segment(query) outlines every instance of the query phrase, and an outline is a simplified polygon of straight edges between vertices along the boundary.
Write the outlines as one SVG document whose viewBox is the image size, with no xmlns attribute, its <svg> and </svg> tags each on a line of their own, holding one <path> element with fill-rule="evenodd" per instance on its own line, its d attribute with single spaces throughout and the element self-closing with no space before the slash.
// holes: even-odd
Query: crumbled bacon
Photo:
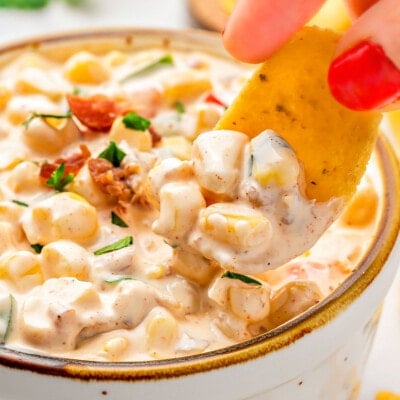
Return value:
<svg viewBox="0 0 400 400">
<path fill-rule="evenodd" d="M 115 167 L 108 160 L 101 158 L 98 158 L 89 160 L 88 167 L 91 176 L 93 180 L 100 189 L 103 192 L 121 201 L 130 201 L 134 195 L 133 191 L 128 184 L 127 179 L 133 174 L 137 172 L 128 167 L 124 168 L 119 167 Z"/>
<path fill-rule="evenodd" d="M 161 101 L 161 96 L 159 91 L 153 88 L 148 89 L 132 92 L 129 98 L 122 100 L 118 100 L 101 94 L 89 96 L 88 97 L 70 94 L 67 95 L 67 100 L 71 111 L 74 117 L 85 127 L 94 132 L 109 132 L 114 121 L 118 116 L 126 114 L 130 112 L 134 112 L 145 118 L 149 118 L 155 115 Z"/>
<path fill-rule="evenodd" d="M 108 132 L 110 129 L 116 117 L 122 113 L 121 106 L 113 99 L 104 95 L 95 95 L 87 97 L 70 94 L 68 94 L 67 99 L 70 109 L 74 116 L 85 126 L 91 130 L 97 132 Z"/>
<path fill-rule="evenodd" d="M 40 175 L 44 180 L 48 180 L 53 172 L 62 164 L 64 164 L 64 177 L 71 173 L 76 175 L 84 165 L 86 161 L 91 155 L 90 151 L 85 144 L 80 144 L 80 152 L 72 154 L 67 157 L 63 157 L 56 159 L 53 163 L 46 162 L 41 166 Z"/>
<path fill-rule="evenodd" d="M 152 142 L 152 146 L 154 147 L 161 141 L 162 137 L 157 131 L 154 127 L 155 126 L 150 125 L 148 129 L 149 132 L 151 136 Z"/>
</svg>

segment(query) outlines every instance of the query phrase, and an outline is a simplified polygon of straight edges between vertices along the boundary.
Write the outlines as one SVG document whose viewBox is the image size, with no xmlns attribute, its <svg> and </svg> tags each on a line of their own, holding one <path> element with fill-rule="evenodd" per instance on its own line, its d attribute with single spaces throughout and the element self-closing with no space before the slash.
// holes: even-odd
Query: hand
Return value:
<svg viewBox="0 0 400 400">
<path fill-rule="evenodd" d="M 349 11 L 355 21 L 339 42 L 335 56 L 328 73 L 328 80 L 332 93 L 338 101 L 350 108 L 357 110 L 385 109 L 400 108 L 400 0 L 347 0 Z M 245 62 L 257 63 L 266 59 L 278 49 L 317 12 L 325 0 L 239 0 L 227 23 L 223 36 L 224 45 L 233 56 Z"/>
</svg>

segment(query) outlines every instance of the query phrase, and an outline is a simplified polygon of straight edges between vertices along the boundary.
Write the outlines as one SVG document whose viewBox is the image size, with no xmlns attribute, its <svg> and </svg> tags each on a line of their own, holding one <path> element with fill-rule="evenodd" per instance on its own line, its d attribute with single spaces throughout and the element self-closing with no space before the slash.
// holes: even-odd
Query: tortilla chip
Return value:
<svg viewBox="0 0 400 400">
<path fill-rule="evenodd" d="M 339 35 L 331 31 L 312 27 L 305 27 L 288 43 L 258 68 L 217 124 L 216 129 L 229 129 L 241 131 L 252 137 L 267 129 L 272 129 L 289 143 L 295 151 L 304 168 L 306 183 L 306 194 L 308 198 L 325 201 L 333 197 L 342 197 L 347 201 L 354 192 L 365 170 L 377 137 L 380 114 L 373 112 L 355 112 L 340 105 L 331 95 L 327 83 L 327 71 L 334 54 Z"/>
</svg>

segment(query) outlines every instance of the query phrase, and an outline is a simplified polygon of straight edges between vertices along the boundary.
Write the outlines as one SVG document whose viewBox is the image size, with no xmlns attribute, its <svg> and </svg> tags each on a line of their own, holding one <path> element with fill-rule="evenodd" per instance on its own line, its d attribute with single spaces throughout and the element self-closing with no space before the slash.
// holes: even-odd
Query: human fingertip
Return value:
<svg viewBox="0 0 400 400">
<path fill-rule="evenodd" d="M 377 109 L 381 109 L 400 99 L 400 71 L 394 63 L 388 57 L 381 45 L 370 40 L 365 40 L 340 55 L 332 62 L 328 72 L 328 83 L 332 94 L 338 102 L 351 109 L 361 111 Z"/>
</svg>

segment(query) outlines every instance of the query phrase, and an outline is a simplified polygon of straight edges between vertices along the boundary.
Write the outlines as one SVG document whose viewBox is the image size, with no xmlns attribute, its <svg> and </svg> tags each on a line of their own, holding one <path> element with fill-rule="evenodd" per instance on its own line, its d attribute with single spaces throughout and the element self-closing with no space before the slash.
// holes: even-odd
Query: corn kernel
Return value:
<svg viewBox="0 0 400 400">
<path fill-rule="evenodd" d="M 0 111 L 4 109 L 5 109 L 6 106 L 12 95 L 12 94 L 11 90 L 7 88 L 7 87 L 0 84 Z"/>
<path fill-rule="evenodd" d="M 196 136 L 203 132 L 207 131 L 212 130 L 220 118 L 222 114 L 222 107 L 205 104 L 202 104 L 197 107 L 197 119 L 196 132 Z"/>
<path fill-rule="evenodd" d="M 119 359 L 121 357 L 128 347 L 129 343 L 128 339 L 122 336 L 117 336 L 109 339 L 104 342 L 104 344 L 103 348 L 108 357 L 113 360 Z"/>
<path fill-rule="evenodd" d="M 248 287 L 231 287 L 228 291 L 228 295 L 231 309 L 234 314 L 240 318 L 249 322 L 255 322 L 260 321 L 267 317 L 270 309 L 269 298 L 269 291 L 263 286 L 254 286 L 248 285 Z"/>
<path fill-rule="evenodd" d="M 174 271 L 188 279 L 197 283 L 201 285 L 205 285 L 209 284 L 217 270 L 214 264 L 213 264 L 208 260 L 198 254 L 191 253 L 178 247 L 179 248 L 174 249 L 173 257 L 171 263 L 171 267 Z"/>
<path fill-rule="evenodd" d="M 206 75 L 199 71 L 193 70 L 189 70 L 185 72 L 181 71 L 173 72 L 167 75 L 163 83 L 165 97 L 170 104 L 174 103 L 177 101 L 189 101 L 212 89 L 212 84 L 210 80 Z"/>
<path fill-rule="evenodd" d="M 0 221 L 0 253 L 7 251 L 11 248 L 15 248 L 22 239 L 24 237 L 19 224 L 15 224 L 12 222 Z"/>
<path fill-rule="evenodd" d="M 8 258 L 5 262 L 5 267 L 7 271 L 7 274 L 10 280 L 15 286 L 21 290 L 27 290 L 43 283 L 43 276 L 40 264 L 37 255 L 27 251 L 17 251 L 8 257 Z"/>
<path fill-rule="evenodd" d="M 77 140 L 79 136 L 79 132 L 72 120 L 57 122 L 57 126 L 60 122 L 59 128 L 53 123 L 54 119 L 45 119 L 37 118 L 32 120 L 27 128 L 23 130 L 23 137 L 26 144 L 32 149 L 37 151 L 51 154 L 60 152 L 63 148 Z"/>
<path fill-rule="evenodd" d="M 107 81 L 110 77 L 109 71 L 99 58 L 90 53 L 82 51 L 74 55 L 66 62 L 65 69 L 65 76 L 72 82 L 78 84 L 99 84 Z"/>
<path fill-rule="evenodd" d="M 145 272 L 145 274 L 146 278 L 151 279 L 159 279 L 163 278 L 166 274 L 167 273 L 167 269 L 165 265 L 159 264 L 157 265 L 153 265 L 147 268 Z"/>
<path fill-rule="evenodd" d="M 114 122 L 111 128 L 109 139 L 119 143 L 123 141 L 127 142 L 129 146 L 138 150 L 146 152 L 150 151 L 152 147 L 152 138 L 148 130 L 143 131 L 127 128 L 123 122 L 123 117 L 118 117 Z"/>
<path fill-rule="evenodd" d="M 193 171 L 189 163 L 184 161 L 179 160 L 176 158 L 170 157 L 157 164 L 149 171 L 145 184 L 145 192 L 148 199 L 156 208 L 159 208 L 159 193 L 162 186 L 172 181 L 178 181 L 182 180 L 189 181 L 194 178 Z"/>
<path fill-rule="evenodd" d="M 240 179 L 242 163 L 242 156 L 248 140 L 247 136 L 239 132 L 224 130 L 219 131 L 213 131 L 201 134 L 193 143 L 193 164 L 196 177 L 201 187 L 211 192 L 231 198 L 235 197 Z"/>
<path fill-rule="evenodd" d="M 200 220 L 200 226 L 203 232 L 210 235 L 215 239 L 224 243 L 241 248 L 245 248 L 257 246 L 263 243 L 268 243 L 272 234 L 272 229 L 271 224 L 267 218 L 261 214 L 249 208 L 249 209 L 228 203 L 217 203 L 208 207 L 201 213 Z"/>
<path fill-rule="evenodd" d="M 120 66 L 125 63 L 128 59 L 128 55 L 125 53 L 120 51 L 114 50 L 115 51 L 111 51 L 105 55 L 104 60 L 105 64 L 111 67 L 116 67 Z"/>
<path fill-rule="evenodd" d="M 296 184 L 299 176 L 300 170 L 298 162 L 294 153 L 287 143 L 272 131 L 266 130 L 251 140 L 252 159 L 250 174 L 261 186 L 265 187 L 272 183 L 279 186 L 291 184 Z"/>
<path fill-rule="evenodd" d="M 61 114 L 61 111 L 59 107 L 45 96 L 41 94 L 35 94 L 33 95 L 15 95 L 8 101 L 7 106 L 5 112 L 8 119 L 12 124 L 16 125 L 20 125 L 28 119 L 31 115 L 32 111 L 39 113 L 48 114 Z"/>
<path fill-rule="evenodd" d="M 15 82 L 15 92 L 22 95 L 41 94 L 45 95 L 52 100 L 59 101 L 63 94 L 69 90 L 69 86 L 66 85 L 64 81 L 55 78 L 48 74 L 47 72 L 37 68 L 26 68 L 19 74 Z"/>
<path fill-rule="evenodd" d="M 178 330 L 178 325 L 176 320 L 170 313 L 163 309 L 159 309 L 153 313 L 149 317 L 146 323 L 147 343 L 148 348 L 150 352 L 157 353 L 167 348 L 172 345 L 175 340 L 177 336 Z"/>
<path fill-rule="evenodd" d="M 164 137 L 162 141 L 162 146 L 171 150 L 173 156 L 181 160 L 188 160 L 191 158 L 192 146 L 191 142 L 184 137 L 180 136 L 170 136 L 168 137 Z"/>
<path fill-rule="evenodd" d="M 8 186 L 16 193 L 24 192 L 28 192 L 33 190 L 37 190 L 40 184 L 40 178 L 39 180 L 40 171 L 40 167 L 32 162 L 27 161 L 23 161 L 14 167 L 11 172 L 7 180 Z"/>
<path fill-rule="evenodd" d="M 2 202 L 0 202 L 0 221 L 6 221 L 15 224 L 18 222 L 23 213 L 24 209 L 24 208 L 12 202 L 6 201 Z"/>
<path fill-rule="evenodd" d="M 372 223 L 375 219 L 376 214 L 378 210 L 378 194 L 372 186 L 368 186 L 360 190 L 354 195 L 346 209 L 343 214 L 341 218 L 342 222 L 347 225 L 356 228 L 363 228 L 367 226 Z"/>
<path fill-rule="evenodd" d="M 268 318 L 272 326 L 278 326 L 303 312 L 320 301 L 323 296 L 318 286 L 315 282 L 306 280 L 290 281 L 283 286 L 271 297 L 271 306 L 269 318 Z"/>
<path fill-rule="evenodd" d="M 82 197 L 74 193 L 65 192 L 55 194 L 55 195 L 36 204 L 27 211 L 22 222 L 23 228 L 30 243 L 39 243 L 45 245 L 56 240 L 65 239 L 75 241 L 79 243 L 86 243 L 94 238 L 98 231 L 99 226 L 96 209 Z"/>
<path fill-rule="evenodd" d="M 158 219 L 154 221 L 152 228 L 155 233 L 163 236 L 172 243 L 176 244 L 186 236 L 196 222 L 199 211 L 206 206 L 206 204 L 199 187 L 195 184 L 191 184 L 187 182 L 180 183 L 168 183 L 161 188 L 160 195 L 160 213 Z"/>
<path fill-rule="evenodd" d="M 89 254 L 84 248 L 71 241 L 65 240 L 60 240 L 51 243 L 43 247 L 40 257 L 44 275 L 46 279 L 62 277 L 74 277 L 80 280 L 84 281 L 89 279 L 90 270 L 89 269 Z"/>
</svg>

